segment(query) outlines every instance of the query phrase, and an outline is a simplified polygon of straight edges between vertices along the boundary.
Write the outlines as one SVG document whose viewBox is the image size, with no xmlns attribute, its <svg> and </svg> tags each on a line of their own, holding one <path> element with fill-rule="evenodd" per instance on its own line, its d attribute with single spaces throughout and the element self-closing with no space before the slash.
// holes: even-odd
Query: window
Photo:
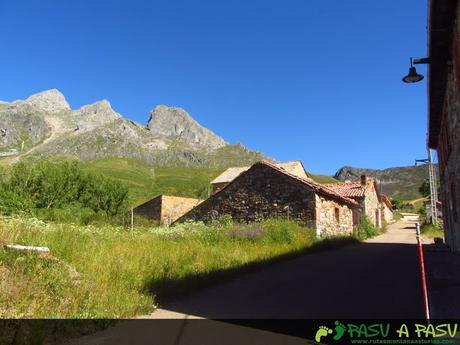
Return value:
<svg viewBox="0 0 460 345">
<path fill-rule="evenodd" d="M 337 207 L 335 207 L 335 219 L 338 224 L 340 221 L 340 209 Z"/>
</svg>

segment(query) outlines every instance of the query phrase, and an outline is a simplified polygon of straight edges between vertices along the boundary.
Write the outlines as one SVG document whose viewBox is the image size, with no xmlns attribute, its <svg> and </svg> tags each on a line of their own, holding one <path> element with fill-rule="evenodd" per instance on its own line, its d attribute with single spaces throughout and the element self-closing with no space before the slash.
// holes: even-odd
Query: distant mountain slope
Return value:
<svg viewBox="0 0 460 345">
<path fill-rule="evenodd" d="M 363 174 L 377 179 L 383 192 L 388 195 L 393 197 L 397 197 L 405 199 L 414 199 L 421 196 L 418 190 L 424 179 L 428 178 L 428 169 L 427 165 L 421 165 L 419 166 L 412 166 L 389 168 L 381 170 L 350 167 L 346 166 L 339 169 L 334 176 L 334 178 L 341 181 L 358 179 Z"/>
<path fill-rule="evenodd" d="M 151 112 L 147 127 L 143 126 L 127 119 L 112 109 L 108 101 L 104 100 L 72 110 L 62 94 L 57 90 L 53 89 L 36 94 L 25 100 L 20 100 L 9 103 L 0 101 L 0 157 L 7 157 L 6 161 L 14 162 L 25 157 L 36 156 L 59 156 L 75 158 L 87 161 L 113 157 L 138 160 L 147 164 L 164 167 L 209 167 L 218 168 L 251 163 L 264 158 L 263 154 L 249 150 L 240 144 L 230 145 L 223 139 L 199 124 L 185 110 L 176 107 L 158 106 Z"/>
</svg>

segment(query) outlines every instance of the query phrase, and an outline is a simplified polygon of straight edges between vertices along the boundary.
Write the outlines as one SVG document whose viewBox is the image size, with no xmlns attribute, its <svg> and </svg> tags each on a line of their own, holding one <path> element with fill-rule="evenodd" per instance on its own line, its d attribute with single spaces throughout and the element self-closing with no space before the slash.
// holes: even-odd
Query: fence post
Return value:
<svg viewBox="0 0 460 345">
<path fill-rule="evenodd" d="M 133 207 L 131 207 L 131 231 L 133 231 L 134 223 L 133 211 Z"/>
</svg>

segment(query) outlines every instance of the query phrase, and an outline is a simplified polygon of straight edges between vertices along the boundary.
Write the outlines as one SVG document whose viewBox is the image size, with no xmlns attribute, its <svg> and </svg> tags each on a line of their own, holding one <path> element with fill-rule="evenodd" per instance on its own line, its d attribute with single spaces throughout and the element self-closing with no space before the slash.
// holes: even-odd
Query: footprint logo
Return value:
<svg viewBox="0 0 460 345">
<path fill-rule="evenodd" d="M 344 334 L 346 329 L 344 324 L 340 323 L 339 321 L 335 321 L 335 333 L 336 333 L 333 338 L 335 340 L 340 340 L 343 336 Z"/>
<path fill-rule="evenodd" d="M 333 331 L 327 327 L 325 326 L 319 326 L 319 328 L 315 335 L 315 340 L 316 342 L 320 342 L 322 337 L 327 336 L 327 335 L 332 333 Z"/>
</svg>

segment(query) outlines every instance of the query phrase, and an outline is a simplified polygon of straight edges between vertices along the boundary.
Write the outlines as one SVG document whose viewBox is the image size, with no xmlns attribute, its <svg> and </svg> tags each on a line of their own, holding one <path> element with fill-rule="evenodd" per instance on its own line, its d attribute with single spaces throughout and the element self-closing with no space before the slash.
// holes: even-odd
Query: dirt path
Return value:
<svg viewBox="0 0 460 345">
<path fill-rule="evenodd" d="M 204 290 L 191 296 L 165 304 L 162 309 L 146 317 L 163 318 L 172 312 L 184 315 L 195 315 L 207 318 L 382 318 L 423 318 L 423 312 L 415 234 L 415 217 L 407 217 L 389 226 L 387 233 L 362 243 L 333 250 L 316 253 L 273 265 L 254 273 L 244 274 L 231 281 Z"/>
</svg>

